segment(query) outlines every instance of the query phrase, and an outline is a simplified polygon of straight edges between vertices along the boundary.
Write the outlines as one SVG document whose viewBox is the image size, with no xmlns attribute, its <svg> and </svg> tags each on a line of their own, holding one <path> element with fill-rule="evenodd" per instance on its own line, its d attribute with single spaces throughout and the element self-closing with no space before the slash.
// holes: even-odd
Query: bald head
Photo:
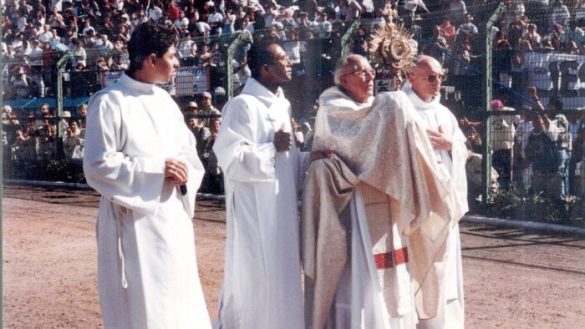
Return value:
<svg viewBox="0 0 585 329">
<path fill-rule="evenodd" d="M 408 78 L 412 86 L 413 91 L 425 102 L 429 102 L 439 95 L 442 81 L 443 81 L 444 73 L 442 66 L 435 58 L 425 55 L 420 55 L 415 61 L 415 66 L 408 75 Z"/>
<path fill-rule="evenodd" d="M 415 71 L 421 68 L 429 67 L 443 71 L 442 66 L 438 60 L 431 56 L 425 55 L 420 55 L 415 59 L 414 63 L 415 65 L 412 71 Z"/>
<path fill-rule="evenodd" d="M 351 54 L 344 57 L 338 61 L 334 74 L 334 84 L 350 97 L 357 102 L 362 103 L 366 102 L 369 98 L 373 96 L 373 81 L 375 73 L 366 58 L 360 55 L 355 54 Z"/>
</svg>

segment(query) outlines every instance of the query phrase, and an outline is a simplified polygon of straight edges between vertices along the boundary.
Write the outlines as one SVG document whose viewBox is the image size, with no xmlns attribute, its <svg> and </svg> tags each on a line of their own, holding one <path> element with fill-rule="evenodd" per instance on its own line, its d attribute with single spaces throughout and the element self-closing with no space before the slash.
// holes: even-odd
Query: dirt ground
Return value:
<svg viewBox="0 0 585 329">
<path fill-rule="evenodd" d="M 96 283 L 96 256 L 95 219 L 97 211 L 97 195 L 93 192 L 52 189 L 5 187 L 2 207 L 3 225 L 3 328 L 25 329 L 46 328 L 102 328 Z M 466 329 L 489 329 L 496 328 L 567 329 L 582 328 L 585 321 L 585 242 L 583 237 L 546 234 L 462 223 L 462 237 L 466 303 Z M 200 274 L 210 314 L 213 320 L 217 315 L 217 304 L 223 269 L 223 251 L 225 239 L 224 209 L 222 205 L 213 201 L 199 201 L 194 226 Z"/>
</svg>

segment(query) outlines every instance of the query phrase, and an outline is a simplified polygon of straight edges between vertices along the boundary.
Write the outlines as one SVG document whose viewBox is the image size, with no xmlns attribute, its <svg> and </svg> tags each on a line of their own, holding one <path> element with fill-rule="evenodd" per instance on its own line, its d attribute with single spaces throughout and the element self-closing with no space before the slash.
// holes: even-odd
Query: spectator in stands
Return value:
<svg viewBox="0 0 585 329">
<path fill-rule="evenodd" d="M 207 117 L 201 119 L 205 127 L 210 127 L 211 120 L 215 117 L 221 116 L 221 112 L 213 106 L 212 101 L 212 96 L 210 92 L 205 92 L 201 94 L 200 105 L 198 114 L 202 115 Z"/>
<path fill-rule="evenodd" d="M 465 14 L 463 19 L 464 23 L 459 26 L 457 30 L 458 39 L 461 38 L 465 38 L 474 36 L 478 34 L 478 30 L 477 26 L 473 23 L 473 18 L 474 17 L 469 14 Z"/>
<path fill-rule="evenodd" d="M 86 103 L 82 103 L 84 104 L 79 105 L 77 114 L 78 118 L 79 127 L 81 131 L 82 136 L 84 136 L 85 132 L 86 122 L 87 112 L 88 106 Z"/>
<path fill-rule="evenodd" d="M 189 129 L 193 134 L 196 139 L 197 143 L 197 153 L 202 162 L 205 169 L 207 169 L 207 166 L 209 154 L 207 150 L 207 144 L 211 134 L 209 129 L 203 125 L 202 121 L 196 115 L 190 114 L 186 114 L 186 123 Z"/>
<path fill-rule="evenodd" d="M 465 1 L 461 0 L 451 0 L 448 5 L 448 9 L 455 25 L 458 25 L 464 22 L 465 16 L 468 14 L 467 9 Z"/>
<path fill-rule="evenodd" d="M 515 125 L 516 117 L 514 114 L 502 114 L 505 112 L 513 112 L 514 108 L 505 107 L 502 101 L 498 99 L 491 100 L 492 109 L 498 113 L 492 117 L 492 124 L 490 128 L 492 137 L 491 146 L 493 151 L 492 164 L 499 176 L 499 184 L 502 188 L 507 189 L 511 187 L 512 179 L 513 156 L 514 138 L 516 129 Z"/>
<path fill-rule="evenodd" d="M 32 66 L 34 72 L 38 73 L 41 71 L 42 65 L 42 59 L 43 51 L 38 40 L 34 39 L 31 42 L 31 48 L 29 56 L 31 61 L 31 68 Z"/>
<path fill-rule="evenodd" d="M 530 23 L 527 18 L 528 17 L 523 16 L 519 16 L 518 18 L 514 20 L 510 27 L 510 29 L 508 37 L 510 39 L 518 39 L 524 36 L 528 30 L 528 26 Z M 511 41 L 513 45 L 514 45 L 513 41 Z"/>
<path fill-rule="evenodd" d="M 72 40 L 72 46 L 70 50 L 73 56 L 72 57 L 72 63 L 71 63 L 74 68 L 78 66 L 78 63 L 81 63 L 84 67 L 88 65 L 87 64 L 86 60 L 87 58 L 87 54 L 83 44 L 81 40 L 76 38 L 75 38 L 73 39 Z"/>
<path fill-rule="evenodd" d="M 557 114 L 553 120 L 548 120 L 548 117 L 544 116 L 546 129 L 547 134 L 555 145 L 555 151 L 557 152 L 558 168 L 558 173 L 560 177 L 560 193 L 557 197 L 564 201 L 568 201 L 570 199 L 569 172 L 570 162 L 573 143 L 571 134 L 569 130 L 569 122 L 564 114 Z"/>
<path fill-rule="evenodd" d="M 91 24 L 92 23 L 91 18 L 85 18 L 87 19 L 83 20 L 83 25 L 81 33 L 82 35 L 86 35 L 91 31 L 94 35 L 96 34 L 96 30 L 95 29 Z"/>
<path fill-rule="evenodd" d="M 461 130 L 466 138 L 466 143 L 471 151 L 475 153 L 481 153 L 482 141 L 481 135 L 479 131 L 480 127 L 482 123 L 469 120 L 466 115 L 459 120 L 459 125 Z"/>
<path fill-rule="evenodd" d="M 56 8 L 53 8 L 50 16 L 48 20 L 48 24 L 50 25 L 52 29 L 62 29 L 66 27 L 66 25 L 64 21 L 63 22 L 63 17 L 60 13 Z"/>
<path fill-rule="evenodd" d="M 234 68 L 234 83 L 238 86 L 244 85 L 247 80 L 251 75 L 251 72 L 247 64 L 247 57 L 243 56 L 239 61 L 234 61 L 233 70 Z M 301 65 L 297 65 L 293 64 L 293 72 L 298 76 L 304 76 L 304 69 Z"/>
<path fill-rule="evenodd" d="M 522 111 L 519 115 L 519 117 L 514 138 L 513 165 L 513 178 L 517 192 L 518 190 L 522 195 L 528 193 L 531 183 L 532 169 L 529 162 L 526 157 L 526 148 L 528 139 L 533 129 L 532 121 L 528 118 L 527 114 L 530 110 L 530 106 L 524 106 Z"/>
<path fill-rule="evenodd" d="M 563 0 L 553 0 L 550 10 L 550 27 L 553 28 L 558 24 L 567 29 L 569 22 L 571 16 L 569 10 L 565 4 Z"/>
<path fill-rule="evenodd" d="M 212 148 L 214 144 L 218 134 L 221 123 L 221 118 L 215 118 L 211 120 L 210 133 L 210 137 L 206 144 L 206 148 L 203 152 L 208 154 L 208 158 L 207 169 L 206 173 L 208 190 L 210 193 L 221 194 L 224 192 L 223 183 L 223 173 L 216 156 Z"/>
<path fill-rule="evenodd" d="M 574 45 L 577 49 L 577 51 L 585 49 L 585 32 L 581 28 L 577 26 L 577 22 L 575 20 L 571 20 L 568 29 L 564 30 L 562 37 L 562 43 L 568 46 L 572 42 L 576 45 Z"/>
<path fill-rule="evenodd" d="M 166 16 L 172 21 L 173 21 L 177 20 L 180 16 L 180 10 L 178 5 L 177 5 L 175 0 L 171 0 L 167 7 Z"/>
<path fill-rule="evenodd" d="M 14 141 L 16 137 L 16 132 L 20 127 L 20 122 L 16 114 L 12 111 L 12 107 L 8 105 L 3 105 L 2 110 L 2 130 L 6 135 L 6 140 L 4 145 L 7 146 L 11 145 Z"/>
<path fill-rule="evenodd" d="M 114 44 L 108 39 L 108 35 L 105 33 L 100 35 L 99 35 L 98 39 L 95 44 L 100 54 L 104 56 L 108 56 L 114 49 Z"/>
<path fill-rule="evenodd" d="M 16 73 L 11 79 L 10 83 L 13 90 L 16 98 L 27 98 L 31 94 L 32 86 L 32 81 L 30 77 L 26 73 L 24 67 L 20 66 L 17 69 Z"/>
<path fill-rule="evenodd" d="M 198 114 L 198 106 L 196 102 L 192 101 L 190 101 L 186 106 L 182 113 L 184 114 L 186 121 L 188 118 L 188 116 L 194 116 Z"/>
<path fill-rule="evenodd" d="M 441 26 L 433 26 L 432 31 L 433 34 L 431 39 L 429 41 L 429 47 L 428 54 L 436 59 L 443 65 L 445 60 L 445 52 L 449 50 L 449 46 L 446 39 L 441 35 Z"/>
<path fill-rule="evenodd" d="M 468 198 L 469 202 L 477 201 L 479 196 L 481 196 L 483 192 L 483 158 L 481 153 L 474 152 L 468 143 L 468 157 L 465 168 L 467 176 Z M 493 195 L 498 192 L 499 188 L 498 177 L 499 177 L 497 172 L 492 166 L 490 174 L 490 193 Z"/>
<path fill-rule="evenodd" d="M 196 27 L 199 34 L 204 37 L 205 42 L 207 42 L 210 34 L 212 30 L 211 26 L 205 21 L 203 17 L 200 17 L 196 24 Z"/>
<path fill-rule="evenodd" d="M 54 143 L 56 140 L 57 127 L 52 118 L 50 117 L 44 117 L 42 120 L 42 124 L 35 130 L 34 135 L 36 142 L 38 146 L 38 156 L 40 160 L 44 161 L 48 161 L 55 156 L 56 146 Z"/>
<path fill-rule="evenodd" d="M 453 82 L 457 90 L 464 90 L 468 88 L 470 82 L 471 82 L 469 78 L 472 74 L 471 67 L 471 60 L 472 56 L 471 51 L 471 44 L 469 40 L 461 39 L 457 38 L 456 47 L 454 52 L 458 59 L 454 64 L 453 71 Z M 465 106 L 469 107 L 472 103 L 468 94 L 470 93 L 462 93 L 463 101 Z"/>
<path fill-rule="evenodd" d="M 545 115 L 539 115 L 532 113 L 531 117 L 534 128 L 528 139 L 525 151 L 527 160 L 532 164 L 533 174 L 532 179 L 531 192 L 536 193 L 542 192 L 546 195 L 555 198 L 559 195 L 559 189 L 556 185 L 555 181 L 557 176 L 558 166 L 558 161 L 554 143 L 546 133 L 545 120 Z"/>
<path fill-rule="evenodd" d="M 70 122 L 69 127 L 65 130 L 64 137 L 64 146 L 65 156 L 67 160 L 75 160 L 80 161 L 83 157 L 83 146 L 84 140 L 81 135 L 81 130 L 79 129 L 77 121 L 74 120 Z"/>
<path fill-rule="evenodd" d="M 451 24 L 451 20 L 449 16 L 445 16 L 442 20 L 440 27 L 442 36 L 446 39 L 447 43 L 451 49 L 454 48 L 456 35 L 457 35 L 456 28 Z"/>
<path fill-rule="evenodd" d="M 101 88 L 105 88 L 106 84 L 105 80 L 106 72 L 110 70 L 108 63 L 105 57 L 101 56 L 97 56 L 99 57 L 96 60 L 96 65 L 98 77 L 98 81 L 100 85 Z"/>
<path fill-rule="evenodd" d="M 151 6 L 148 10 L 148 19 L 149 19 L 156 23 L 157 22 L 163 17 L 163 13 L 162 6 L 159 1 L 151 1 Z"/>
<path fill-rule="evenodd" d="M 22 129 L 17 129 L 15 133 L 15 139 L 11 146 L 11 159 L 15 161 L 14 166 L 19 169 L 26 170 L 26 165 L 28 162 L 36 160 L 36 145 L 35 138 L 31 138 L 31 130 L 26 128 Z"/>
<path fill-rule="evenodd" d="M 213 6 L 209 8 L 209 15 L 207 21 L 207 22 L 211 29 L 210 31 L 210 35 L 220 35 L 222 34 L 223 22 L 223 15 L 219 12 L 217 10 L 215 6 Z"/>
<path fill-rule="evenodd" d="M 532 23 L 530 23 L 524 35 L 524 37 L 530 44 L 532 48 L 532 49 L 536 49 L 540 48 L 541 42 L 541 37 L 539 33 L 537 32 L 537 28 L 536 24 Z"/>
<path fill-rule="evenodd" d="M 121 54 L 117 54 L 113 56 L 113 61 L 111 65 L 110 64 L 110 69 L 113 71 L 123 71 L 129 68 L 127 64 L 123 62 L 122 56 Z"/>
<path fill-rule="evenodd" d="M 581 27 L 585 27 L 585 1 L 583 0 L 577 0 L 577 3 L 575 7 L 574 13 L 574 18 L 577 22 L 577 25 Z"/>
</svg>

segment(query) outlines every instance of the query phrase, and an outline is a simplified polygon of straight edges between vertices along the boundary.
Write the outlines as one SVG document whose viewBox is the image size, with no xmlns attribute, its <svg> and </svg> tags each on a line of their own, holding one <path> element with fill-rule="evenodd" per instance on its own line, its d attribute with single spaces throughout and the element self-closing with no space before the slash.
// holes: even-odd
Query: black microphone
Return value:
<svg viewBox="0 0 585 329">
<path fill-rule="evenodd" d="M 180 185 L 179 188 L 180 192 L 182 195 L 186 195 L 187 193 L 187 187 L 184 183 L 183 185 Z"/>
</svg>

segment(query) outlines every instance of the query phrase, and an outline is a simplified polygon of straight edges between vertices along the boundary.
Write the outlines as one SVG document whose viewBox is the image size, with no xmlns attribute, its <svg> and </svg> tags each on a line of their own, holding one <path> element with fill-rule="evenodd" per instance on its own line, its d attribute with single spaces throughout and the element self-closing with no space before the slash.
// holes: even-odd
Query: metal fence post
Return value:
<svg viewBox="0 0 585 329">
<path fill-rule="evenodd" d="M 58 120 L 57 125 L 57 132 L 56 153 L 58 160 L 64 157 L 63 141 L 64 133 L 60 124 L 62 119 L 64 103 L 63 96 L 63 79 L 65 68 L 70 56 L 69 52 L 65 52 L 62 57 L 57 60 L 55 68 L 57 72 L 57 82 L 55 95 L 56 105 L 56 115 Z"/>
<path fill-rule="evenodd" d="M 226 96 L 228 100 L 232 98 L 234 93 L 233 78 L 234 77 L 233 62 L 232 61 L 234 57 L 236 49 L 240 44 L 243 38 L 243 32 L 237 32 L 235 37 L 229 45 L 227 50 L 226 67 L 226 79 L 227 83 L 226 90 Z"/>
<path fill-rule="evenodd" d="M 482 146 L 483 161 L 482 162 L 482 201 L 483 205 L 487 205 L 489 201 L 491 182 L 491 133 L 490 129 L 491 125 L 491 107 L 490 103 L 492 98 L 492 84 L 493 80 L 492 73 L 492 57 L 493 41 L 491 37 L 491 31 L 493 26 L 497 21 L 503 11 L 505 6 L 504 3 L 500 3 L 487 21 L 485 27 L 485 46 L 484 77 L 482 82 L 484 94 L 482 103 L 484 110 L 485 117 L 484 120 L 483 134 L 485 137 Z"/>
<path fill-rule="evenodd" d="M 354 31 L 359 27 L 361 23 L 360 20 L 355 20 L 352 24 L 344 34 L 341 39 L 341 58 L 345 57 L 346 55 L 350 54 L 349 43 Z"/>
</svg>

